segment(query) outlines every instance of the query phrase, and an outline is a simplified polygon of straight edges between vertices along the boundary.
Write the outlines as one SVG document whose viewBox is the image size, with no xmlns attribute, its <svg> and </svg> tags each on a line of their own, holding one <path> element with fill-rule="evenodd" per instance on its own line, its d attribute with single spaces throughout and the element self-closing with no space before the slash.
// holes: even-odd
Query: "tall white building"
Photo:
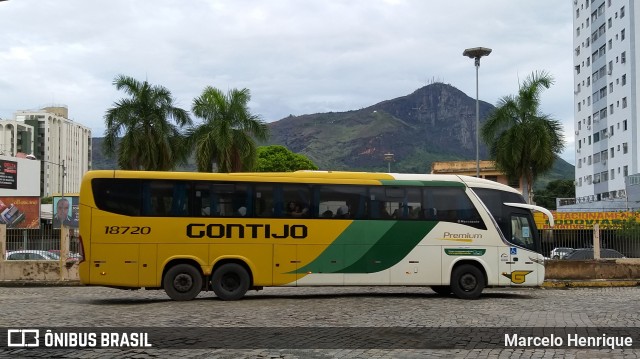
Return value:
<svg viewBox="0 0 640 359">
<path fill-rule="evenodd" d="M 33 137 L 34 143 L 33 154 L 41 163 L 41 196 L 49 196 L 62 193 L 78 193 L 83 175 L 91 168 L 91 129 L 73 121 L 68 118 L 68 109 L 64 106 L 57 106 L 44 108 L 39 110 L 30 110 L 18 111 L 14 116 L 16 122 L 27 124 L 33 128 Z"/>
<path fill-rule="evenodd" d="M 624 178 L 638 173 L 640 166 L 640 130 L 638 126 L 638 107 L 640 96 L 637 51 L 640 47 L 640 15 L 640 3 L 634 4 L 634 0 L 573 0 L 574 36 L 574 81 L 576 169 L 575 173 L 576 199 L 578 203 L 605 201 L 627 197 Z"/>
</svg>

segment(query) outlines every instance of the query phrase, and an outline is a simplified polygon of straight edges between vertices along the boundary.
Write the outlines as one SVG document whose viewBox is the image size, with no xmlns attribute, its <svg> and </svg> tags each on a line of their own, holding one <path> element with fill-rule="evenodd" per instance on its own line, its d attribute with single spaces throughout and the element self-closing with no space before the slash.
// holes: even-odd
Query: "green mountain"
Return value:
<svg viewBox="0 0 640 359">
<path fill-rule="evenodd" d="M 321 170 L 387 171 L 388 164 L 385 160 L 385 153 L 394 153 L 394 160 L 391 164 L 392 172 L 419 173 L 430 173 L 432 161 L 475 160 L 475 135 L 476 101 L 454 87 L 444 83 L 433 83 L 405 96 L 379 103 L 359 110 L 290 116 L 270 124 L 271 138 L 266 144 L 281 144 L 296 152 L 308 156 Z M 552 172 L 539 180 L 536 187 L 542 187 L 554 179 L 574 179 L 574 167 L 558 157 Z M 93 169 L 115 168 L 115 161 L 102 156 L 102 138 L 93 138 Z M 480 122 L 495 108 L 491 104 L 480 101 Z M 480 143 L 480 159 L 488 159 L 487 147 Z M 184 169 L 191 170 L 196 166 L 188 166 Z"/>
</svg>

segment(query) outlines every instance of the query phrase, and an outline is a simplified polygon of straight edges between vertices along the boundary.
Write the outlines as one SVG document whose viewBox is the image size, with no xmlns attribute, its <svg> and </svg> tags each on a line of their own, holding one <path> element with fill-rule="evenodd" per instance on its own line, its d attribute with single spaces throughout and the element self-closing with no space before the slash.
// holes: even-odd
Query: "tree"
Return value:
<svg viewBox="0 0 640 359">
<path fill-rule="evenodd" d="M 131 77 L 120 75 L 115 78 L 113 83 L 118 90 L 122 90 L 131 97 L 114 102 L 114 107 L 107 110 L 105 117 L 106 126 L 104 142 L 105 155 L 112 157 L 117 153 L 118 168 L 132 170 L 169 170 L 174 168 L 176 164 L 186 160 L 188 153 L 185 149 L 183 136 L 180 131 L 180 127 L 192 123 L 186 110 L 174 106 L 174 100 L 170 91 L 161 86 L 154 86 L 145 81 L 141 82 Z M 170 123 L 171 119 L 175 124 Z"/>
<path fill-rule="evenodd" d="M 257 161 L 255 170 L 258 172 L 292 172 L 298 170 L 317 170 L 318 168 L 313 162 L 303 155 L 295 153 L 280 145 L 274 145 L 268 146 L 259 147 Z"/>
<path fill-rule="evenodd" d="M 525 198 L 530 202 L 533 185 L 534 181 L 539 175 L 550 171 L 557 156 L 564 147 L 564 139 L 560 122 L 540 112 L 540 93 L 545 88 L 549 88 L 553 82 L 552 76 L 544 71 L 533 73 L 525 79 L 516 96 L 509 95 L 500 99 L 495 110 L 490 114 L 481 130 L 481 134 L 484 141 L 489 147 L 491 156 L 495 160 L 497 168 L 505 173 L 508 177 L 520 180 L 523 185 Z"/>
<path fill-rule="evenodd" d="M 248 106 L 251 97 L 248 89 L 237 90 L 233 88 L 226 96 L 218 89 L 211 87 L 206 87 L 201 95 L 193 100 L 192 112 L 197 117 L 203 119 L 203 123 L 187 131 L 187 135 L 189 146 L 195 149 L 195 158 L 198 171 L 205 172 L 212 172 L 214 161 L 217 165 L 218 172 L 236 172 L 252 169 L 255 163 L 257 154 L 257 146 L 254 139 L 263 140 L 268 139 L 268 127 L 258 116 L 250 113 Z"/>
<path fill-rule="evenodd" d="M 534 196 L 534 200 L 536 204 L 551 210 L 556 210 L 556 198 L 575 198 L 575 188 L 573 180 L 555 180 L 550 182 L 549 182 L 544 190 L 539 190 Z"/>
</svg>

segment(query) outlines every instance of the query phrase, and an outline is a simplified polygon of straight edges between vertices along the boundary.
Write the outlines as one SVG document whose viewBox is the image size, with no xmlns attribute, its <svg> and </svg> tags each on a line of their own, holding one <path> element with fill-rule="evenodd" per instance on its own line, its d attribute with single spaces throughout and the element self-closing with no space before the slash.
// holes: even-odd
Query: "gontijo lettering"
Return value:
<svg viewBox="0 0 640 359">
<path fill-rule="evenodd" d="M 286 238 L 303 239 L 307 237 L 308 233 L 308 229 L 306 225 L 290 225 L 286 224 L 278 226 L 273 226 L 269 224 L 211 224 L 193 223 L 187 225 L 186 230 L 187 237 L 192 238 L 210 238 L 214 239 L 221 238 L 240 238 L 238 239 L 250 238 L 254 239 L 261 238 L 271 238 L 282 239 Z"/>
</svg>

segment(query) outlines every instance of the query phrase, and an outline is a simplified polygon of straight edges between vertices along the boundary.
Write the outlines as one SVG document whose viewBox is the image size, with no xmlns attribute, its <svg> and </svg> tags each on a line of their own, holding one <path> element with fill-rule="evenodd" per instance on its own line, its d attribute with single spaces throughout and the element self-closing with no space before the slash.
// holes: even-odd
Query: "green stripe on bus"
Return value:
<svg viewBox="0 0 640 359">
<path fill-rule="evenodd" d="M 294 273 L 373 273 L 387 269 L 399 262 L 434 228 L 437 222 L 411 221 L 354 221 L 340 236 L 315 259 L 309 264 L 298 269 Z M 381 235 L 372 236 L 373 232 Z"/>
<path fill-rule="evenodd" d="M 391 229 L 384 234 L 369 251 L 362 256 L 354 263 L 337 272 L 340 273 L 372 273 L 385 270 L 396 264 L 406 256 L 435 226 L 439 222 L 429 222 L 397 221 Z"/>
<path fill-rule="evenodd" d="M 396 221 L 360 221 L 356 220 L 350 225 L 315 259 L 310 263 L 298 269 L 293 273 L 305 273 L 309 272 L 320 273 L 331 273 L 336 272 L 345 267 L 354 264 L 378 242 L 383 234 L 388 232 L 394 225 Z"/>
<path fill-rule="evenodd" d="M 460 182 L 446 181 L 430 181 L 408 180 L 380 180 L 381 184 L 385 186 L 407 186 L 430 187 L 465 187 L 465 184 Z"/>
</svg>

